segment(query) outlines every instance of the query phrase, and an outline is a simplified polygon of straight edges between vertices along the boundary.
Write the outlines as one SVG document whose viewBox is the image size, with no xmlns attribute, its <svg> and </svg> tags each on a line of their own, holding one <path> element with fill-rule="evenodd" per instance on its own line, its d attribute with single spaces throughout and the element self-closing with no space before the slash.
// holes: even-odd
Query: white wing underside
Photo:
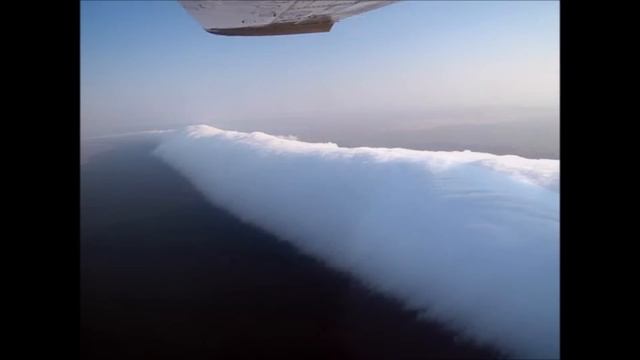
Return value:
<svg viewBox="0 0 640 360">
<path fill-rule="evenodd" d="M 365 1 L 343 0 L 291 1 L 224 1 L 218 0 L 196 1 L 178 0 L 191 16 L 195 18 L 205 30 L 211 33 L 222 35 L 241 35 L 248 36 L 296 34 L 318 32 L 328 32 L 335 23 L 345 18 L 378 8 L 394 2 L 395 1 Z"/>
</svg>

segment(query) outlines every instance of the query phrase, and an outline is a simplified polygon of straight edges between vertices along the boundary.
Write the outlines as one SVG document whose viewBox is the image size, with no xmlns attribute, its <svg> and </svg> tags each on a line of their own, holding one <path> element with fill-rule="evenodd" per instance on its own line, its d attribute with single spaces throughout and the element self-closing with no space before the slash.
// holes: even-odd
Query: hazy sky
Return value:
<svg viewBox="0 0 640 360">
<path fill-rule="evenodd" d="M 317 122 L 328 114 L 377 114 L 387 112 L 419 113 L 431 109 L 459 109 L 483 106 L 556 108 L 559 101 L 559 1 L 404 1 L 341 21 L 329 33 L 265 37 L 226 37 L 209 34 L 175 1 L 81 1 L 81 107 L 82 135 L 89 136 L 207 122 L 222 127 L 246 130 L 247 124 L 287 117 L 299 117 L 298 127 Z"/>
</svg>

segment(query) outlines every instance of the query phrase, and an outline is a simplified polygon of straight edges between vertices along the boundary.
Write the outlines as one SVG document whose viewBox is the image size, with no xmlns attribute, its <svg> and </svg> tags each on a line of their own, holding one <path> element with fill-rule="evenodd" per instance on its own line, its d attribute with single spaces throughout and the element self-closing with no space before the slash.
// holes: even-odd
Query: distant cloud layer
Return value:
<svg viewBox="0 0 640 360">
<path fill-rule="evenodd" d="M 394 296 L 411 308 L 421 310 L 424 315 L 442 322 L 478 341 L 496 345 L 514 357 L 555 358 L 559 356 L 559 160 L 537 160 L 470 152 L 435 152 L 377 148 L 341 148 L 333 144 L 307 143 L 267 134 L 226 131 L 207 126 L 193 126 L 167 135 L 154 153 L 189 179 L 211 202 L 291 243 L 304 252 L 356 277 L 375 290 Z"/>
</svg>

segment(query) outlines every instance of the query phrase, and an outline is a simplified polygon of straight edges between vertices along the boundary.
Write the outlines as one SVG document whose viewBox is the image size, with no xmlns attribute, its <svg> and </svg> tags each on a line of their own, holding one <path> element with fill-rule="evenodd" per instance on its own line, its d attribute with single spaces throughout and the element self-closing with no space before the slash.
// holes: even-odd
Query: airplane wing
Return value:
<svg viewBox="0 0 640 360">
<path fill-rule="evenodd" d="M 207 32 L 219 35 L 251 36 L 296 34 L 322 32 L 329 32 L 334 24 L 342 19 L 387 5 L 396 1 L 356 1 L 352 0 L 280 1 L 231 1 L 213 0 L 205 1 L 179 0 L 180 3 L 192 17 L 194 17 Z"/>
</svg>

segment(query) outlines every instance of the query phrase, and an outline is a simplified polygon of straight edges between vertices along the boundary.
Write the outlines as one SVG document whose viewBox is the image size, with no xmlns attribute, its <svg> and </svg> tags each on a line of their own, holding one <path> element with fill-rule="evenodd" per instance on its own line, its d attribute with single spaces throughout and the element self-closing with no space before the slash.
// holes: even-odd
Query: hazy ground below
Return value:
<svg viewBox="0 0 640 360">
<path fill-rule="evenodd" d="M 500 155 L 518 155 L 526 158 L 539 159 L 559 159 L 559 124 L 554 121 L 527 121 L 522 122 L 440 125 L 428 128 L 389 130 L 376 128 L 360 131 L 357 135 L 353 133 L 344 133 L 300 136 L 300 140 L 323 141 L 330 141 L 346 147 L 368 146 L 373 147 L 396 147 L 420 150 L 443 151 L 459 151 L 466 150 L 490 153 Z"/>
<path fill-rule="evenodd" d="M 420 150 L 445 151 L 458 151 L 467 150 L 504 155 L 517 155 L 528 158 L 559 159 L 559 112 L 555 108 L 481 107 L 477 108 L 445 109 L 422 112 L 407 111 L 402 112 L 335 114 L 307 114 L 285 115 L 269 118 L 235 119 L 218 119 L 197 121 L 189 123 L 169 123 L 163 124 L 141 123 L 133 123 L 128 127 L 111 133 L 122 133 L 158 129 L 170 129 L 181 128 L 190 124 L 206 124 L 223 129 L 247 132 L 260 131 L 275 135 L 292 135 L 303 141 L 314 142 L 332 142 L 345 147 L 367 146 L 372 147 L 396 147 Z"/>
</svg>

